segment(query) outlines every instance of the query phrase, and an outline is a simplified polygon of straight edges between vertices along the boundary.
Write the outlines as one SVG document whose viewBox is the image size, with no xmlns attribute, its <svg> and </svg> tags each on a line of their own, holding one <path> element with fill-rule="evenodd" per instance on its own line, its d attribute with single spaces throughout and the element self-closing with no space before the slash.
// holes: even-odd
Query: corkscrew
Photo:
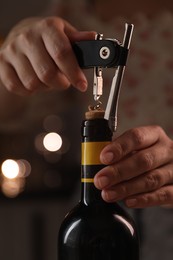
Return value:
<svg viewBox="0 0 173 260">
<path fill-rule="evenodd" d="M 107 104 L 105 109 L 104 118 L 109 121 L 109 126 L 112 131 L 116 131 L 117 125 L 117 120 L 118 104 L 121 86 L 124 73 L 130 45 L 134 26 L 135 25 L 126 23 L 125 26 L 125 30 L 122 45 L 118 40 L 114 39 L 103 39 L 103 34 L 96 34 L 95 40 L 85 41 L 76 42 L 73 46 L 74 51 L 76 55 L 78 62 L 81 68 L 85 69 L 90 68 L 94 68 L 93 93 L 94 99 L 97 104 L 90 109 L 99 109 L 101 105 L 100 97 L 102 96 L 103 92 L 103 68 L 115 68 L 115 73 L 114 77 L 113 77 Z"/>
</svg>

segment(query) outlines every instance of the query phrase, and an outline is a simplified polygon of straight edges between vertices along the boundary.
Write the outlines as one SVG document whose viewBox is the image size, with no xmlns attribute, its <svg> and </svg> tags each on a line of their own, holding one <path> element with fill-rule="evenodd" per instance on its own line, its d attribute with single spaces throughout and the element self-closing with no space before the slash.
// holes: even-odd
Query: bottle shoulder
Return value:
<svg viewBox="0 0 173 260">
<path fill-rule="evenodd" d="M 81 201 L 76 205 L 75 205 L 73 209 L 70 211 L 68 213 L 65 218 L 66 219 L 74 217 L 81 217 L 81 216 L 85 218 L 86 217 L 96 215 L 94 216 L 102 215 L 99 217 L 102 217 L 114 215 L 119 215 L 127 219 L 132 220 L 131 216 L 117 203 L 108 203 L 103 201 L 91 203 L 88 204 L 82 201 Z"/>
<path fill-rule="evenodd" d="M 67 229 L 71 226 L 75 227 L 76 228 L 80 228 L 91 229 L 95 230 L 100 228 L 113 230 L 116 231 L 114 229 L 121 231 L 125 230 L 131 234 L 133 236 L 136 232 L 136 228 L 133 220 L 129 214 L 121 207 L 118 204 L 114 203 L 95 203 L 87 205 L 85 203 L 81 202 L 80 202 L 67 214 L 61 226 L 65 228 L 63 229 Z"/>
<path fill-rule="evenodd" d="M 123 254 L 123 258 L 120 259 L 132 259 L 134 260 L 138 259 L 138 236 L 135 227 L 131 221 L 131 219 L 124 215 L 122 215 L 121 208 L 114 205 L 108 204 L 106 208 L 100 205 L 90 205 L 86 205 L 80 202 L 66 217 L 64 221 L 61 226 L 59 234 L 59 240 L 60 254 L 65 251 L 66 258 L 62 258 L 65 259 L 107 259 L 115 259 L 115 254 L 119 259 Z M 69 253 L 69 258 L 67 258 L 67 250 Z M 76 257 L 71 258 L 72 253 Z M 124 251 L 120 250 L 124 247 Z M 81 258 L 77 258 L 78 254 Z M 107 255 L 109 251 L 110 256 Z M 129 258 L 129 254 L 131 257 Z"/>
</svg>

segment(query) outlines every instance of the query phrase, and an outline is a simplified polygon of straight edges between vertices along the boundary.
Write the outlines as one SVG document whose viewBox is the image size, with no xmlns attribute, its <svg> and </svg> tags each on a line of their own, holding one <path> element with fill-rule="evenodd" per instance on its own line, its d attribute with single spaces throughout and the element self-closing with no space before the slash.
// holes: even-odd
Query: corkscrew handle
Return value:
<svg viewBox="0 0 173 260">
<path fill-rule="evenodd" d="M 85 69 L 97 67 L 108 68 L 112 68 L 121 65 L 125 65 L 126 63 L 127 56 L 128 52 L 127 48 L 120 45 L 118 41 L 114 39 L 99 39 L 97 40 L 81 41 L 73 44 L 73 49 L 79 64 L 81 68 Z"/>
<path fill-rule="evenodd" d="M 103 84 L 102 69 L 105 68 L 114 68 L 118 66 L 124 66 L 126 63 L 126 61 L 128 53 L 128 49 L 120 44 L 118 40 L 114 39 L 103 39 L 103 35 L 101 34 L 96 34 L 95 40 L 83 41 L 77 42 L 73 45 L 73 49 L 79 64 L 81 68 L 85 69 L 90 68 L 94 68 L 93 92 L 94 99 L 97 103 L 99 100 L 102 95 L 103 91 Z"/>
<path fill-rule="evenodd" d="M 95 40 L 77 42 L 73 45 L 73 49 L 79 64 L 81 68 L 85 69 L 90 68 L 94 68 L 94 75 L 93 90 L 94 100 L 98 102 L 100 97 L 102 94 L 103 85 L 102 68 L 115 68 L 115 74 L 113 78 L 109 96 L 105 112 L 104 118 L 109 121 L 109 125 L 112 132 L 116 130 L 117 126 L 117 118 L 118 104 L 121 86 L 125 68 L 132 35 L 134 26 L 135 25 L 126 23 L 125 26 L 125 31 L 122 45 L 117 39 L 103 39 L 102 34 L 97 34 Z"/>
<path fill-rule="evenodd" d="M 125 64 L 123 65 L 119 65 L 116 70 L 113 78 L 109 96 L 105 112 L 104 118 L 109 121 L 109 125 L 111 130 L 114 131 L 116 131 L 117 127 L 117 122 L 118 106 L 120 91 L 122 83 L 124 73 L 125 69 Z M 133 24 L 127 24 L 126 22 L 124 37 L 122 46 L 126 49 L 129 50 L 132 35 L 134 26 Z"/>
</svg>

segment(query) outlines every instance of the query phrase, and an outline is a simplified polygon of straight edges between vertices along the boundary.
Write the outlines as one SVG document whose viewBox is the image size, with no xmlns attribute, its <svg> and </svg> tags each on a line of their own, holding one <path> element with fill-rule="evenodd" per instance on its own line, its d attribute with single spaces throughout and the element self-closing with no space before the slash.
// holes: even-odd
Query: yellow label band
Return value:
<svg viewBox="0 0 173 260">
<path fill-rule="evenodd" d="M 86 183 L 94 183 L 94 179 L 92 178 L 81 178 L 81 182 Z"/>
<path fill-rule="evenodd" d="M 99 165 L 101 164 L 100 159 L 100 154 L 103 149 L 106 145 L 110 143 L 111 142 L 85 142 L 83 143 L 82 144 L 82 160 L 81 164 L 84 165 Z"/>
</svg>

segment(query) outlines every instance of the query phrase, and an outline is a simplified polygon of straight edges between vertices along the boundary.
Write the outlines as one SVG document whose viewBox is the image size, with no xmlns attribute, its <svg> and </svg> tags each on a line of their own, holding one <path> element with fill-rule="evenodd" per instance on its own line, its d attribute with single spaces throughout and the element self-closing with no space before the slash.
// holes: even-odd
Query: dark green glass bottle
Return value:
<svg viewBox="0 0 173 260">
<path fill-rule="evenodd" d="M 106 203 L 101 197 L 101 192 L 95 188 L 93 181 L 94 175 L 104 166 L 100 163 L 99 156 L 101 151 L 106 144 L 111 141 L 112 133 L 109 129 L 107 119 L 93 117 L 95 118 L 84 120 L 82 128 L 82 154 L 81 177 L 81 199 L 78 205 L 67 214 L 59 230 L 58 245 L 58 260 L 139 260 L 139 245 L 137 233 L 134 223 L 130 216 L 116 203 Z"/>
</svg>

